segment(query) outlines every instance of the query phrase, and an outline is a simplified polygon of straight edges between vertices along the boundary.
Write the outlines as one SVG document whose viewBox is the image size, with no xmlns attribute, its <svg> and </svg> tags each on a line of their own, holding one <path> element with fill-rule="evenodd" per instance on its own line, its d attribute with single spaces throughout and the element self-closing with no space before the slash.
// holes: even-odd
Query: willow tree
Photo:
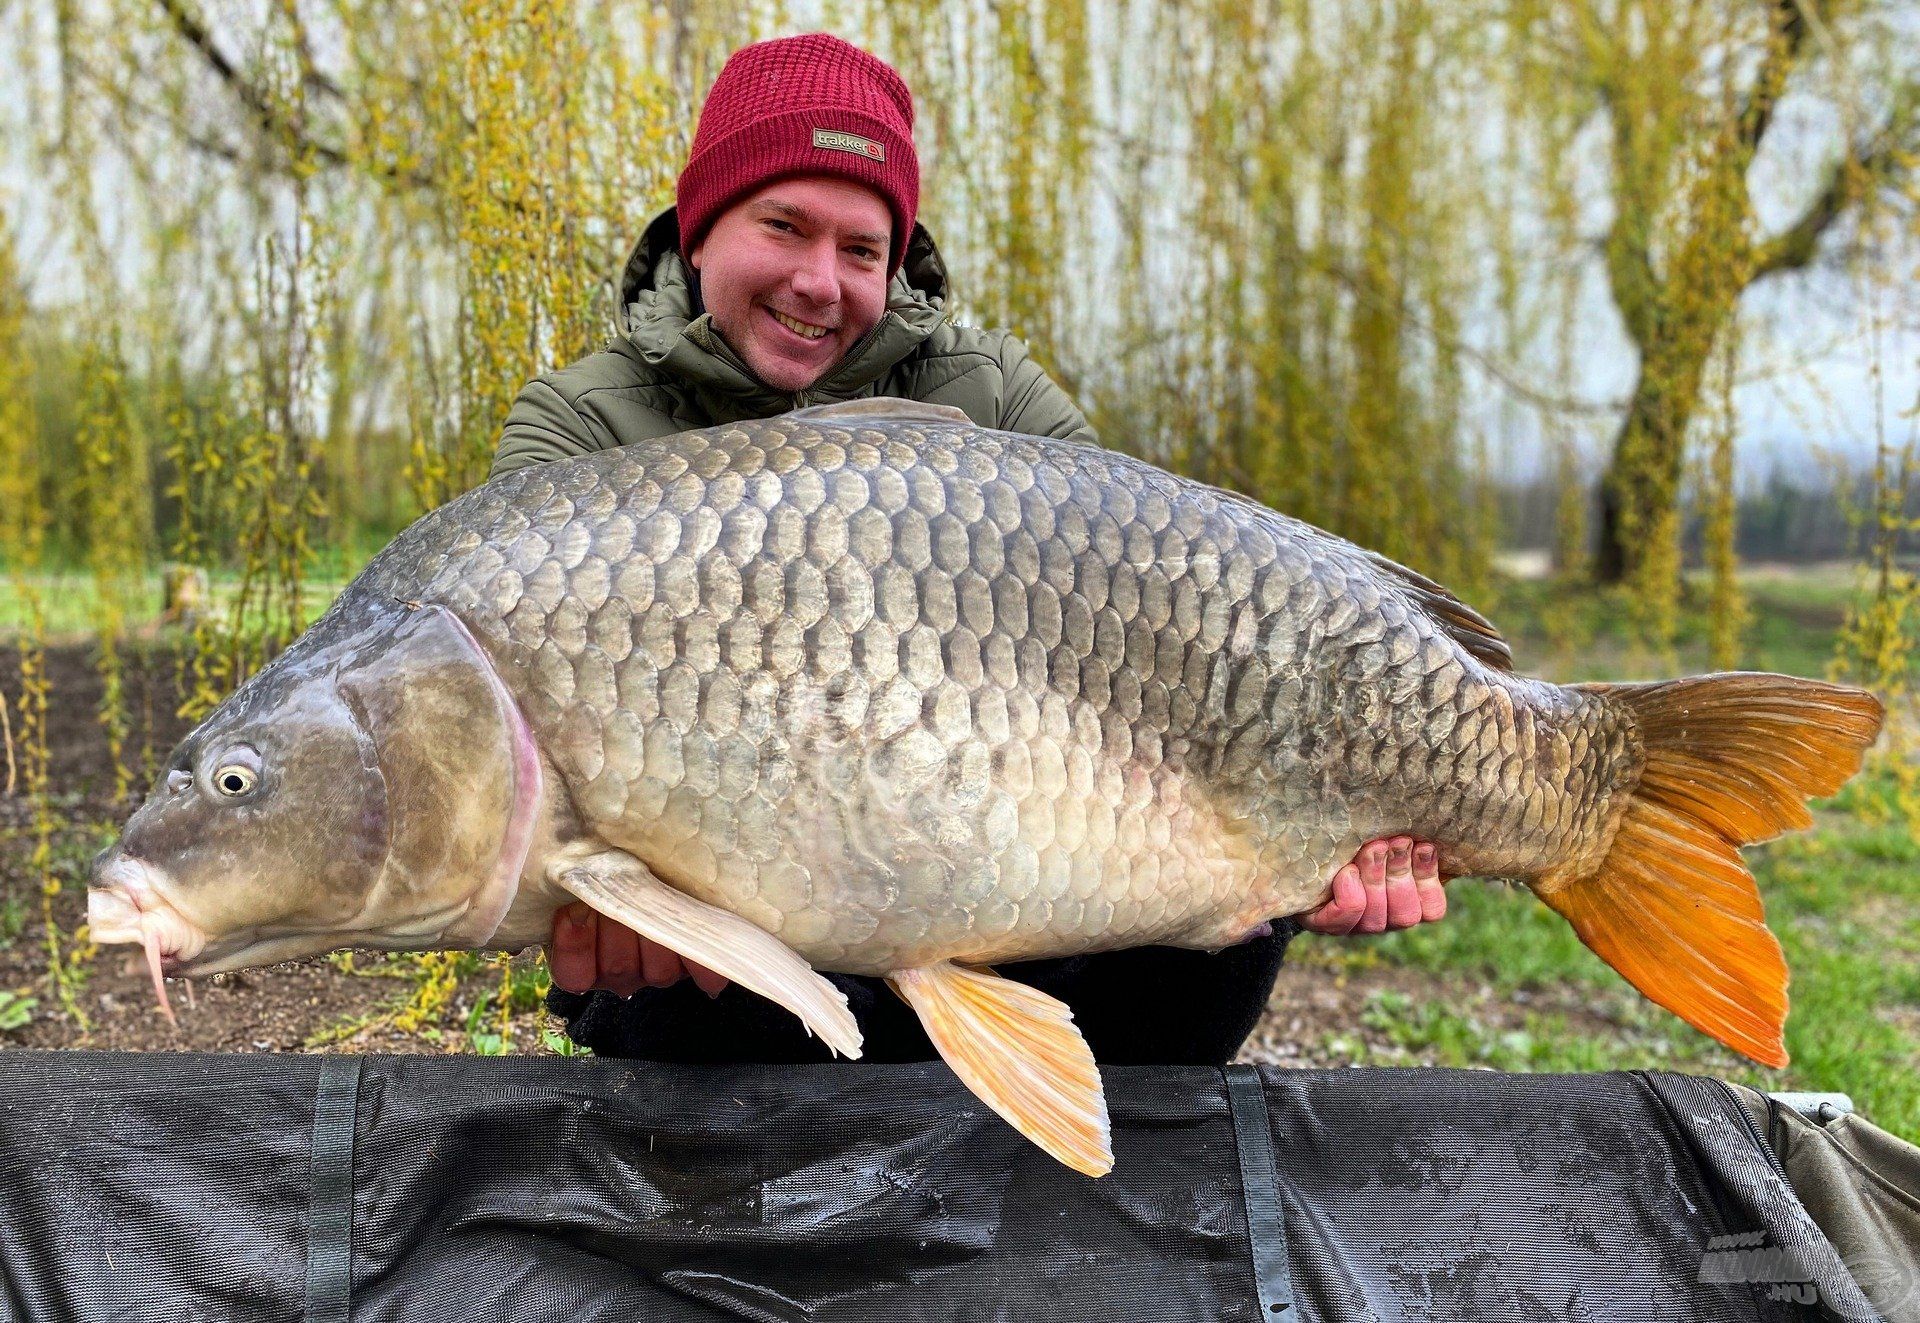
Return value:
<svg viewBox="0 0 1920 1323">
<path fill-rule="evenodd" d="M 590 349 L 612 320 L 611 286 L 634 213 L 663 197 L 684 144 L 677 98 L 664 90 L 677 67 L 674 35 L 705 30 L 686 15 L 674 23 L 609 4 L 283 4 L 223 31 L 186 0 L 151 0 L 171 40 L 166 58 L 195 72 L 225 127 L 212 144 L 182 128 L 184 147 L 250 159 L 253 172 L 291 187 L 319 174 L 356 201 L 358 222 L 378 227 L 409 259 L 377 296 L 410 307 L 401 352 L 411 436 L 407 473 L 419 504 L 432 505 L 484 478 L 494 434 L 514 393 L 528 377 Z M 278 45 L 295 60 L 289 85 L 269 56 Z"/>
<path fill-rule="evenodd" d="M 1488 214 L 1469 142 L 1452 130 L 1482 83 L 1484 9 L 1405 0 L 1329 5 L 1310 0 L 1212 0 L 1199 10 L 1167 4 L 840 0 L 830 17 L 900 65 L 917 91 L 927 215 L 957 277 L 956 316 L 1011 329 L 1086 406 L 1111 442 L 1252 494 L 1457 580 L 1484 563 L 1491 525 L 1466 516 L 1474 449 L 1460 429 L 1459 329 L 1469 312 L 1475 217 Z M 612 5 L 281 3 L 255 11 L 203 10 L 197 0 L 104 0 L 97 14 L 63 9 L 84 71 L 76 81 L 129 158 L 175 155 L 259 203 L 228 231 L 192 230 L 181 265 L 198 253 L 204 283 L 281 291 L 276 332 L 257 335 L 258 299 L 227 298 L 224 367 L 319 414 L 275 430 L 345 518 L 373 503 L 360 489 L 405 472 L 418 509 L 478 481 L 510 398 L 528 378 L 591 348 L 612 327 L 619 262 L 641 219 L 668 196 L 702 93 L 729 47 L 811 19 L 757 8 L 739 16 L 688 3 L 657 13 Z M 351 403 L 379 387 L 404 424 L 405 448 L 376 455 L 342 418 L 380 416 Z M 282 386 L 239 357 L 265 344 L 287 347 L 300 366 Z M 204 466 L 173 484 L 183 504 L 221 498 Z M 180 520 L 213 530 L 215 510 L 181 506 Z M 170 435 L 162 448 L 174 464 L 192 451 Z M 261 286 L 263 260 L 287 279 Z"/>
<path fill-rule="evenodd" d="M 1542 117 L 1602 122 L 1610 165 L 1611 216 L 1601 244 L 1608 290 L 1639 361 L 1637 377 L 1612 443 L 1600 494 L 1595 569 L 1602 582 L 1636 581 L 1650 594 L 1664 593 L 1677 565 L 1674 548 L 1689 428 L 1699 412 L 1714 350 L 1730 334 L 1743 295 L 1761 281 L 1807 268 L 1875 195 L 1908 188 L 1920 137 L 1920 81 L 1898 66 L 1903 20 L 1898 6 L 1787 0 L 1521 0 L 1512 7 L 1514 74 L 1535 90 Z M 1844 140 L 1807 186 L 1799 210 L 1783 224 L 1764 228 L 1749 174 L 1758 156 L 1782 137 L 1780 110 L 1790 94 L 1824 102 L 1837 113 Z"/>
<path fill-rule="evenodd" d="M 1070 392 L 1076 387 L 1089 325 L 1086 292 L 1096 281 L 1081 265 L 1089 246 L 1090 88 L 1099 51 L 1090 38 L 1089 0 L 1015 0 L 993 5 L 923 0 L 904 4 L 841 4 L 836 11 L 901 70 L 917 100 L 916 149 L 922 165 L 922 217 L 946 255 L 955 297 L 948 310 L 967 320 L 1011 330 Z"/>
<path fill-rule="evenodd" d="M 122 223 L 171 253 L 169 271 L 194 284 L 127 352 L 163 366 L 169 344 L 235 382 L 232 419 L 279 412 L 286 473 L 309 472 L 338 529 L 397 520 L 478 480 L 510 398 L 528 378 L 594 347 L 615 325 L 620 260 L 645 215 L 668 198 L 701 97 L 728 49 L 755 37 L 825 23 L 867 40 L 903 69 L 918 95 L 925 215 L 947 249 L 960 317 L 1011 328 L 1092 413 L 1109 441 L 1254 495 L 1465 585 L 1485 562 L 1496 533 L 1485 506 L 1484 449 L 1462 404 L 1473 374 L 1551 414 L 1551 392 L 1521 392 L 1497 360 L 1528 344 L 1572 342 L 1577 299 L 1485 339 L 1488 308 L 1506 315 L 1552 281 L 1520 259 L 1555 235 L 1576 255 L 1592 220 L 1571 165 L 1584 130 L 1602 126 L 1613 169 L 1604 265 L 1643 369 L 1613 447 L 1601 572 L 1650 555 L 1669 579 L 1675 504 L 1710 355 L 1752 282 L 1808 264 L 1825 234 L 1896 177 L 1911 113 L 1895 86 L 1887 11 L 1846 5 L 1830 13 L 1753 0 L 1207 0 L 1196 4 L 951 0 L 718 6 L 284 0 L 248 10 L 181 0 L 42 1 L 57 16 L 63 96 L 93 117 L 135 179 L 148 170 L 154 215 Z M 1791 89 L 1840 98 L 1843 67 L 1858 76 L 1850 147 L 1797 221 L 1762 235 L 1745 179 Z M 172 487 L 211 534 L 222 490 L 205 471 Z M 1570 424 L 1546 429 L 1571 475 Z M 156 440 L 171 466 L 190 451 L 168 430 Z M 299 371 L 274 375 L 283 346 Z"/>
<path fill-rule="evenodd" d="M 608 6 L 557 7 L 537 0 L 472 2 L 432 6 L 406 20 L 412 55 L 365 89 L 370 102 L 389 102 L 409 87 L 418 99 L 419 131 L 435 166 L 430 187 L 436 223 L 449 254 L 458 302 L 442 346 L 456 367 L 441 394 L 439 416 L 415 427 L 414 485 L 427 506 L 483 481 L 506 409 L 527 379 L 596 347 L 613 317 L 612 289 L 633 215 L 663 199 L 684 144 L 663 83 L 630 54 L 626 33 Z M 381 5 L 355 33 L 363 43 L 395 20 Z M 436 382 L 424 374 L 415 383 L 431 390 Z"/>
<path fill-rule="evenodd" d="M 0 738 L 4 738 L 5 768 L 0 773 L 0 794 L 22 796 L 30 808 L 28 869 L 39 886 L 49 982 L 63 1004 L 84 1024 L 86 1020 L 75 997 L 74 963 L 85 944 L 62 945 L 64 936 L 52 906 L 63 885 L 54 867 L 54 843 L 60 820 L 52 796 L 45 608 L 35 576 L 44 558 L 49 522 L 42 489 L 42 458 L 38 452 L 31 382 L 34 366 L 27 342 L 28 305 L 18 263 L 11 216 L 0 211 L 0 557 L 5 559 L 16 604 L 16 619 L 5 622 L 13 633 L 18 693 L 11 712 L 0 695 Z"/>
<path fill-rule="evenodd" d="M 1471 448 L 1460 445 L 1457 329 L 1468 301 L 1467 235 L 1483 208 L 1450 116 L 1475 85 L 1476 29 L 1486 14 L 1411 0 L 1332 6 L 1301 0 L 1219 0 L 1191 7 L 1144 1 L 1119 5 L 927 3 L 889 6 L 868 31 L 918 92 L 925 214 L 946 248 L 962 317 L 1012 329 L 1084 406 L 1108 442 L 1254 496 L 1458 580 L 1472 578 L 1493 532 L 1459 516 L 1472 484 Z"/>
<path fill-rule="evenodd" d="M 1135 307 L 1198 361 L 1183 397 L 1193 411 L 1189 468 L 1467 587 L 1478 577 L 1486 548 L 1464 515 L 1473 475 L 1459 412 L 1458 325 L 1467 308 L 1469 270 L 1462 258 L 1482 211 L 1470 186 L 1467 149 L 1450 126 L 1473 82 L 1475 8 L 1396 0 L 1341 6 L 1221 0 L 1190 33 L 1183 11 L 1159 10 L 1182 151 L 1170 194 L 1183 200 L 1173 224 L 1176 287 L 1147 267 L 1138 274 L 1148 293 Z M 1140 112 L 1140 131 L 1152 135 L 1158 110 L 1149 101 Z"/>
</svg>

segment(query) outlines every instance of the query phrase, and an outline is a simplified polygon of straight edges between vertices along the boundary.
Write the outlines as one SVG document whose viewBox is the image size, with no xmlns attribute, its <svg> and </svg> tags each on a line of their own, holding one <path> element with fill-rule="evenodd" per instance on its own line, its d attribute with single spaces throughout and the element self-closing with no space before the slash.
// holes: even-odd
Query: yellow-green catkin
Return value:
<svg viewBox="0 0 1920 1323">
<path fill-rule="evenodd" d="M 44 565 L 48 520 L 42 489 L 41 450 L 31 388 L 34 369 L 24 338 L 28 313 L 8 217 L 0 213 L 0 546 L 16 608 L 13 618 L 0 621 L 0 629 L 12 635 L 18 690 L 7 726 L 9 780 L 0 793 L 22 796 L 29 806 L 27 872 L 38 883 L 48 982 L 53 994 L 84 1032 L 90 1021 L 75 997 L 91 947 L 83 929 L 69 938 L 62 929 L 53 905 L 63 886 L 53 868 L 54 840 L 61 821 L 52 804 L 46 626 L 39 576 Z"/>
<path fill-rule="evenodd" d="M 297 138 L 287 148 L 283 176 L 262 183 L 258 201 L 265 230 L 252 252 L 242 315 L 248 331 L 243 369 L 229 389 L 182 422 L 170 448 L 182 502 L 176 548 L 190 560 L 205 551 L 210 577 L 221 584 L 215 603 L 193 626 L 193 681 L 184 706 L 196 716 L 235 688 L 303 629 L 309 614 L 306 596 L 318 529 L 327 516 L 323 487 L 317 479 L 319 435 L 313 412 L 327 335 L 338 301 L 337 228 L 318 180 L 315 147 Z M 304 124 L 313 97 L 305 35 L 296 12 L 282 5 L 250 75 L 276 122 Z M 219 546 L 208 545 L 209 531 L 218 530 Z"/>
<path fill-rule="evenodd" d="M 1736 450 L 1737 412 L 1733 396 L 1738 340 L 1730 331 L 1722 351 L 1716 357 L 1711 405 L 1707 420 L 1707 461 L 1702 472 L 1701 495 L 1703 555 L 1708 577 L 1709 665 L 1716 670 L 1734 670 L 1739 664 L 1748 611 L 1738 574 Z"/>
<path fill-rule="evenodd" d="M 1920 832 L 1920 734 L 1912 711 L 1916 700 L 1914 657 L 1920 637 L 1920 577 L 1902 563 L 1897 552 L 1920 532 L 1920 519 L 1907 513 L 1920 475 L 1920 455 L 1913 440 L 1899 446 L 1881 443 L 1874 464 L 1871 506 L 1865 513 L 1865 551 L 1858 586 L 1837 642 L 1833 674 L 1865 685 L 1879 696 L 1888 710 L 1887 730 L 1872 761 L 1893 786 L 1895 803 L 1913 831 Z"/>
<path fill-rule="evenodd" d="M 1853 512 L 1862 526 L 1862 555 L 1855 592 L 1837 641 L 1831 673 L 1869 687 L 1887 707 L 1886 731 L 1869 761 L 1891 786 L 1893 806 L 1914 833 L 1920 833 L 1920 718 L 1916 718 L 1915 658 L 1920 647 L 1920 577 L 1901 556 L 1920 534 L 1920 516 L 1912 512 L 1920 486 L 1920 435 L 1910 429 L 1900 442 L 1888 436 L 1886 427 L 1883 325 L 1888 319 L 1876 294 L 1867 371 L 1877 439 L 1868 508 Z M 1909 419 L 1920 414 L 1919 400 L 1905 412 Z M 1866 801 L 1869 813 L 1878 808 L 1871 796 Z"/>
<path fill-rule="evenodd" d="M 499 432 L 513 398 L 532 376 L 586 353 L 606 330 L 611 307 L 595 291 L 616 274 L 614 234 L 629 240 L 631 221 L 664 194 L 677 167 L 674 119 L 657 74 L 619 60 L 622 29 L 615 14 L 603 6 L 560 7 L 529 0 L 503 4 L 468 0 L 436 13 L 423 35 L 437 55 L 424 86 L 428 130 L 441 171 L 436 207 L 453 256 L 458 305 L 449 354 L 452 370 L 439 393 L 437 414 L 417 417 L 409 478 L 420 506 L 430 507 L 484 480 Z"/>
<path fill-rule="evenodd" d="M 102 690 L 98 711 L 113 772 L 113 798 L 123 801 L 133 790 L 133 768 L 126 754 L 129 720 L 125 694 L 125 646 L 129 612 L 139 591 L 151 544 L 150 479 L 143 440 L 127 405 L 125 364 L 118 335 L 111 326 L 86 339 L 79 357 L 80 390 L 75 443 L 80 456 L 86 560 L 92 577 L 93 617 Z"/>
</svg>

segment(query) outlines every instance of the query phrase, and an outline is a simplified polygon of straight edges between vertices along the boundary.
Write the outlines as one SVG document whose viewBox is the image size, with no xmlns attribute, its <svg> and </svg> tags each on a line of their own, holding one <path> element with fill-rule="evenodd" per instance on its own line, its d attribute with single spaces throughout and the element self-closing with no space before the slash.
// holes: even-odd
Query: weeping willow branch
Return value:
<svg viewBox="0 0 1920 1323">
<path fill-rule="evenodd" d="M 381 179 L 424 190 L 433 190 L 438 181 L 435 173 L 371 160 L 358 160 L 346 150 L 311 133 L 302 119 L 290 115 L 227 56 L 209 28 L 180 0 L 154 0 L 178 36 L 201 57 L 201 61 L 243 106 L 257 131 L 291 160 L 307 160 L 335 168 L 359 166 Z M 341 88 L 332 78 L 314 68 L 302 41 L 303 82 L 337 101 L 345 101 Z"/>
<path fill-rule="evenodd" d="M 1776 108 L 1790 75 L 1802 60 L 1811 26 L 1801 0 L 1776 0 L 1769 12 L 1770 37 L 1758 72 L 1738 116 L 1735 140 L 1750 159 L 1771 125 Z"/>
<path fill-rule="evenodd" d="M 1877 189 L 1900 187 L 1911 175 L 1920 143 L 1920 85 L 1904 88 L 1900 107 L 1885 129 L 1870 142 L 1846 154 L 1830 168 L 1825 184 L 1795 222 L 1756 248 L 1754 256 L 1754 280 L 1781 272 L 1802 269 L 1812 263 L 1822 238 L 1841 217 Z"/>
<path fill-rule="evenodd" d="M 1689 423 L 1697 409 L 1708 356 L 1736 316 L 1744 291 L 1769 275 L 1810 265 L 1826 232 L 1874 193 L 1900 183 L 1912 168 L 1916 88 L 1900 87 L 1887 122 L 1867 145 L 1845 152 L 1800 218 L 1769 240 L 1754 239 L 1755 208 L 1745 181 L 1792 77 L 1807 61 L 1812 22 L 1801 0 L 1776 0 L 1768 9 L 1764 43 L 1753 80 L 1717 124 L 1711 94 L 1701 94 L 1697 110 L 1650 92 L 1650 80 L 1705 77 L 1702 36 L 1664 10 L 1642 7 L 1645 50 L 1611 49 L 1611 62 L 1596 82 L 1612 115 L 1617 214 L 1604 248 L 1611 292 L 1639 358 L 1640 372 L 1602 484 L 1596 573 L 1604 583 L 1660 578 L 1648 591 L 1669 595 L 1678 562 L 1660 542 L 1673 527 Z M 1697 125 L 1701 143 L 1688 151 L 1683 130 Z"/>
</svg>

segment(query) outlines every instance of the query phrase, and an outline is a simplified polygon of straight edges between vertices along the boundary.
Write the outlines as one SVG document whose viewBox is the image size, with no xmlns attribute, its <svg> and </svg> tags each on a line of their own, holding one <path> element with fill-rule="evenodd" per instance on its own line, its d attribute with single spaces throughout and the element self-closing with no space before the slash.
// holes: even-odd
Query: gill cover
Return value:
<svg viewBox="0 0 1920 1323">
<path fill-rule="evenodd" d="M 370 741 L 385 788 L 391 846 L 368 906 L 370 920 L 391 920 L 402 945 L 418 946 L 407 921 L 452 913 L 434 944 L 445 949 L 484 946 L 511 907 L 531 839 L 541 777 L 537 754 L 523 717 L 487 655 L 463 622 L 443 606 L 386 601 L 373 609 L 380 624 L 337 678 L 338 694 Z"/>
</svg>

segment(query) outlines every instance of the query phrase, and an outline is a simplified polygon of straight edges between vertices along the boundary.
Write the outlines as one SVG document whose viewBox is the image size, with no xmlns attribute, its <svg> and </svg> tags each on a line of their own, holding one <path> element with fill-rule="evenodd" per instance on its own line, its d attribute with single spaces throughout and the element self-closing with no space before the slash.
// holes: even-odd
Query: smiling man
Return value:
<svg viewBox="0 0 1920 1323">
<path fill-rule="evenodd" d="M 836 37 L 814 34 L 746 46 L 728 60 L 705 103 L 675 205 L 648 225 L 623 274 L 621 333 L 604 350 L 529 384 L 517 399 L 501 434 L 492 474 L 696 428 L 856 398 L 894 396 L 957 407 L 982 426 L 1098 444 L 1083 414 L 1009 333 L 959 326 L 947 320 L 948 277 L 932 240 L 916 220 L 920 188 L 910 91 L 892 68 Z M 828 1056 L 790 1014 L 575 904 L 557 915 L 549 951 L 555 987 L 549 1001 L 576 1039 L 602 1055 L 674 1060 L 798 1061 Z M 1296 925 L 1282 921 L 1274 932 L 1217 954 L 1154 947 L 1009 967 L 1020 978 L 1068 1002 L 1099 1061 L 1224 1063 L 1256 1023 Z M 1433 847 L 1400 838 L 1369 844 L 1336 878 L 1333 898 L 1298 925 L 1321 933 L 1380 932 L 1441 918 L 1446 906 Z M 876 980 L 833 975 L 862 1024 L 868 1060 L 922 1059 L 934 1055 L 913 1014 Z"/>
<path fill-rule="evenodd" d="M 701 276 L 701 293 L 721 342 L 735 350 L 749 371 L 770 387 L 800 395 L 845 359 L 880 321 L 885 308 L 891 218 L 880 198 L 864 186 L 830 178 L 798 177 L 772 183 L 726 211 L 689 254 L 689 263 Z"/>
<path fill-rule="evenodd" d="M 773 415 L 813 404 L 884 395 L 958 407 L 983 426 L 1095 442 L 1080 410 L 1008 333 L 959 326 L 947 320 L 948 276 L 932 240 L 916 222 L 920 190 L 911 94 L 897 74 L 879 59 L 833 36 L 812 34 L 750 45 L 728 59 L 703 108 L 687 166 L 678 180 L 676 205 L 648 225 L 623 274 L 620 333 L 605 350 L 529 384 L 517 400 L 500 438 L 492 473 L 706 425 Z"/>
</svg>

